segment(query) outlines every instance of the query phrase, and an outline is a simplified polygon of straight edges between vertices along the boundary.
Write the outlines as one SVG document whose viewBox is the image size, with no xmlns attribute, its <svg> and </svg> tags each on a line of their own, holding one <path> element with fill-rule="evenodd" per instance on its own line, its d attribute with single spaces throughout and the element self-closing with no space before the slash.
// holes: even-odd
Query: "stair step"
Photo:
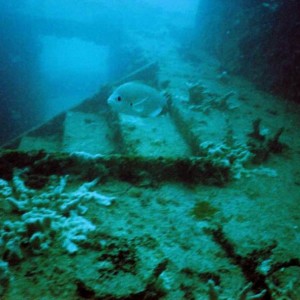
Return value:
<svg viewBox="0 0 300 300">
<path fill-rule="evenodd" d="M 88 113 L 76 111 L 69 111 L 66 115 L 64 126 L 63 141 L 63 151 L 68 152 L 86 152 L 92 154 L 109 154 L 114 151 L 114 147 L 110 139 L 110 131 L 108 126 L 107 121 L 104 115 L 98 114 Z"/>
<path fill-rule="evenodd" d="M 57 152 L 61 150 L 60 136 L 56 135 L 43 137 L 41 136 L 36 136 L 24 135 L 21 139 L 18 148 L 18 150 L 25 151 L 44 150 L 48 152 Z"/>
<path fill-rule="evenodd" d="M 141 156 L 145 156 L 157 157 L 161 156 L 166 157 L 185 157 L 191 155 L 190 149 L 177 130 L 172 120 L 169 115 L 164 115 L 153 118 L 141 118 L 120 114 L 119 118 L 120 120 L 120 128 L 124 141 L 125 146 L 128 154 L 132 154 Z"/>
</svg>

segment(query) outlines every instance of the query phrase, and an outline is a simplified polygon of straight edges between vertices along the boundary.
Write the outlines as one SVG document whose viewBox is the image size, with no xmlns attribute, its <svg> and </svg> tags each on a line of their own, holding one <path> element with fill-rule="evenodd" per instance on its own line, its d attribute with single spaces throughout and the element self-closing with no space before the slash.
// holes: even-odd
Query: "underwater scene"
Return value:
<svg viewBox="0 0 300 300">
<path fill-rule="evenodd" d="M 0 300 L 7 300 L 248 300 L 300 300 L 300 20 L 300 4 L 298 0 L 29 0 L 0 1 Z"/>
</svg>

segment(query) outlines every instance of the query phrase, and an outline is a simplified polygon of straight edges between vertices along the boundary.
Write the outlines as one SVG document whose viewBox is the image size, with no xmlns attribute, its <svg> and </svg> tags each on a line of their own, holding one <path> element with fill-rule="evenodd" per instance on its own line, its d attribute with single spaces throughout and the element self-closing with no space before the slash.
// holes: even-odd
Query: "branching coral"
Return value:
<svg viewBox="0 0 300 300">
<path fill-rule="evenodd" d="M 28 255 L 33 254 L 38 254 L 47 250 L 53 242 L 54 238 L 61 242 L 62 247 L 69 253 L 73 253 L 79 250 L 77 244 L 87 239 L 87 233 L 95 229 L 95 227 L 92 223 L 82 216 L 88 209 L 84 204 L 93 202 L 100 205 L 106 206 L 111 205 L 115 197 L 111 197 L 103 195 L 95 191 L 90 190 L 97 185 L 98 180 L 82 184 L 75 192 L 65 193 L 68 177 L 64 176 L 58 177 L 52 176 L 48 187 L 42 192 L 27 188 L 22 179 L 22 171 L 15 170 L 12 184 L 4 180 L 0 180 L 1 192 L 1 208 L 7 212 L 16 213 L 18 217 L 15 221 L 5 221 L 0 229 L 0 242 L 2 245 L 0 253 L 4 260 L 12 264 L 16 264 L 22 260 Z"/>
<path fill-rule="evenodd" d="M 250 150 L 253 154 L 253 162 L 257 163 L 261 163 L 268 159 L 271 153 L 281 153 L 289 147 L 279 140 L 284 130 L 284 127 L 279 128 L 273 137 L 268 136 L 266 130 L 261 129 L 261 119 L 255 119 L 252 124 L 252 132 L 248 133 L 249 138 L 248 142 L 248 146 Z"/>
<path fill-rule="evenodd" d="M 228 111 L 233 110 L 239 107 L 240 105 L 236 98 L 236 94 L 233 90 L 224 95 L 220 96 L 216 94 L 208 92 L 202 84 L 198 82 L 199 83 L 188 83 L 189 100 L 190 108 L 195 111 L 204 112 L 202 113 L 208 114 L 213 110 L 211 109 L 216 109 L 222 111 Z"/>
<path fill-rule="evenodd" d="M 209 142 L 204 142 L 200 144 L 200 148 L 203 156 L 204 154 L 210 160 L 222 164 L 226 166 L 230 166 L 231 174 L 232 178 L 239 179 L 244 174 L 248 174 L 248 170 L 244 167 L 251 159 L 252 155 L 247 146 L 242 144 L 238 144 L 230 147 L 225 144 L 216 144 Z"/>
</svg>

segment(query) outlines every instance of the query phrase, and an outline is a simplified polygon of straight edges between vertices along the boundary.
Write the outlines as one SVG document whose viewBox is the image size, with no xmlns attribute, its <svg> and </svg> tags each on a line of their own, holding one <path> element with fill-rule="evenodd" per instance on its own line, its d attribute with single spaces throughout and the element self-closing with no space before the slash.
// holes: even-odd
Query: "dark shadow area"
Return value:
<svg viewBox="0 0 300 300">
<path fill-rule="evenodd" d="M 262 1 L 238 0 L 231 1 L 227 0 L 208 1 L 204 0 L 199 5 L 196 25 L 193 42 L 195 47 L 204 48 L 218 57 L 224 70 L 232 74 L 242 75 L 255 82 L 260 88 L 295 101 L 300 102 L 300 69 L 299 65 L 300 57 L 300 3 L 296 0 L 281 1 L 277 0 Z"/>
<path fill-rule="evenodd" d="M 6 15 L 2 14 L 0 17 L 0 99 L 1 106 L 0 113 L 0 125 L 1 129 L 0 144 L 9 138 L 29 128 L 40 121 L 41 117 L 37 108 L 41 101 L 39 90 L 39 71 L 37 58 L 40 50 L 40 46 L 37 37 L 37 33 L 32 23 L 28 20 L 21 19 L 11 15 Z"/>
</svg>

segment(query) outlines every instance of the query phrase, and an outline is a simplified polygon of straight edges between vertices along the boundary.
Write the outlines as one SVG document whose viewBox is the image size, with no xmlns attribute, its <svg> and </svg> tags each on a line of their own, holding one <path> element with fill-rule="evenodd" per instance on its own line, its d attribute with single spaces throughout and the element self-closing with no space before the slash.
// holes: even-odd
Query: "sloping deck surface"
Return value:
<svg viewBox="0 0 300 300">
<path fill-rule="evenodd" d="M 163 33 L 162 44 L 156 34 L 134 37 L 135 43 L 152 59 L 158 62 L 157 78 L 169 96 L 168 112 L 156 118 L 136 118 L 116 114 L 105 104 L 111 88 L 103 87 L 98 94 L 59 116 L 6 144 L 0 156 L 1 189 L 0 194 L 0 234 L 3 277 L 4 286 L 1 292 L 5 300 L 32 299 L 84 299 L 218 299 L 216 286 L 221 286 L 219 299 L 243 299 L 262 292 L 261 299 L 300 299 L 300 240 L 299 227 L 300 163 L 299 108 L 258 90 L 250 83 L 232 76 L 225 78 L 219 76 L 219 63 L 204 53 L 199 53 L 199 60 L 192 62 L 185 59 L 177 51 L 180 45 Z M 248 283 L 253 284 L 243 290 Z"/>
</svg>

